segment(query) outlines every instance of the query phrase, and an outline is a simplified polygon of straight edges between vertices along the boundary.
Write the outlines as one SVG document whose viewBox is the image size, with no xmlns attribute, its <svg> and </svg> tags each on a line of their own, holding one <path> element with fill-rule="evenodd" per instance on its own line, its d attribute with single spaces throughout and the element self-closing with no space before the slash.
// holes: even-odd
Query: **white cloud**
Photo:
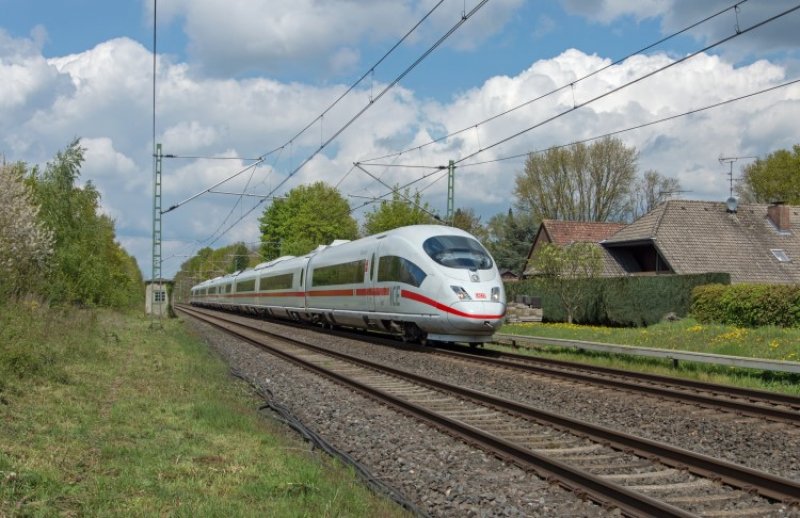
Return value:
<svg viewBox="0 0 800 518">
<path fill-rule="evenodd" d="M 149 238 L 152 222 L 151 55 L 144 47 L 128 39 L 113 39 L 85 52 L 46 61 L 33 43 L 0 36 L 0 65 L 29 80 L 16 94 L 14 106 L 0 104 L 0 144 L 9 159 L 43 163 L 78 135 L 87 149 L 81 180 L 92 180 L 103 194 L 103 210 L 116 219 L 119 238 L 136 256 L 146 276 L 150 274 Z M 419 98 L 408 88 L 396 87 L 274 194 L 281 194 L 301 182 L 324 180 L 339 185 L 345 195 L 374 196 L 386 193 L 388 189 L 353 166 L 353 162 L 427 143 L 431 138 L 465 128 L 457 137 L 378 162 L 437 167 L 475 152 L 671 61 L 666 54 L 635 57 L 590 79 L 477 128 L 476 123 L 578 78 L 609 63 L 609 59 L 570 49 L 553 58 L 539 60 L 517 74 L 493 77 L 443 103 Z M 196 156 L 257 157 L 276 149 L 260 166 L 215 190 L 267 194 L 319 146 L 369 102 L 369 90 L 350 95 L 298 140 L 278 149 L 344 91 L 345 85 L 312 86 L 263 78 L 221 79 L 198 75 L 190 64 L 159 58 L 157 138 L 166 153 Z M 485 218 L 509 208 L 516 174 L 523 168 L 520 160 L 466 167 L 470 162 L 491 160 L 618 130 L 758 90 L 785 80 L 786 67 L 766 59 L 737 67 L 724 57 L 703 55 L 480 154 L 456 170 L 456 206 L 473 208 Z M 620 135 L 626 144 L 640 149 L 640 170 L 653 169 L 680 179 L 690 198 L 723 200 L 727 195 L 727 178 L 717 160 L 719 154 L 761 155 L 796 143 L 796 121 L 800 115 L 800 89 L 793 87 L 683 119 Z M 250 243 L 258 239 L 258 217 L 266 205 L 251 196 L 238 200 L 231 195 L 207 194 L 164 216 L 165 255 L 188 254 L 209 243 L 206 238 L 244 218 L 213 246 L 240 240 Z M 164 159 L 163 205 L 164 209 L 246 168 L 248 161 Z M 381 165 L 367 168 L 388 185 L 409 183 L 430 172 L 435 174 L 415 184 L 432 208 L 444 212 L 446 183 L 437 169 L 403 169 Z M 164 274 L 171 275 L 183 259 L 165 267 Z M 364 202 L 354 196 L 352 205 Z M 375 92 L 385 85 L 375 82 Z"/>
<path fill-rule="evenodd" d="M 159 7 L 159 17 L 166 23 L 182 22 L 189 41 L 189 50 L 193 63 L 207 74 L 217 76 L 259 71 L 274 74 L 278 71 L 298 71 L 330 66 L 335 71 L 350 73 L 359 56 L 351 50 L 359 43 L 386 49 L 414 26 L 433 5 L 431 1 L 407 0 L 378 0 L 366 2 L 357 0 L 320 1 L 316 0 L 207 0 L 200 2 L 189 0 L 175 0 Z M 522 4 L 522 0 L 495 0 L 482 9 L 492 14 L 473 18 L 449 40 L 449 44 L 457 48 L 471 49 L 499 30 L 515 10 Z M 465 11 L 469 12 L 477 1 L 447 0 L 411 37 L 410 42 L 433 41 L 458 22 Z"/>
</svg>

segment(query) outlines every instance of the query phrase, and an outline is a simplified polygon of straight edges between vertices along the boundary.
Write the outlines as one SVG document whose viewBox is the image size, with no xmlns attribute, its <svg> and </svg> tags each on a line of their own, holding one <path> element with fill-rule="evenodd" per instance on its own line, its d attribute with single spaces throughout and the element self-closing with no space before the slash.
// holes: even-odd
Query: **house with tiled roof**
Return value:
<svg viewBox="0 0 800 518">
<path fill-rule="evenodd" d="M 523 277 L 529 277 L 537 274 L 530 260 L 545 244 L 552 244 L 563 246 L 579 242 L 586 242 L 598 244 L 627 226 L 623 223 L 590 222 L 574 221 L 564 221 L 545 219 L 540 225 L 529 250 L 524 270 Z M 603 270 L 601 276 L 615 276 L 624 275 L 625 273 L 608 252 L 602 248 L 603 260 Z"/>
<path fill-rule="evenodd" d="M 740 205 L 706 201 L 670 200 L 660 205 L 638 220 L 603 240 L 602 245 L 626 275 L 683 274 L 726 272 L 730 274 L 732 283 L 754 283 L 789 284 L 800 283 L 800 207 L 781 204 L 744 204 Z"/>
</svg>

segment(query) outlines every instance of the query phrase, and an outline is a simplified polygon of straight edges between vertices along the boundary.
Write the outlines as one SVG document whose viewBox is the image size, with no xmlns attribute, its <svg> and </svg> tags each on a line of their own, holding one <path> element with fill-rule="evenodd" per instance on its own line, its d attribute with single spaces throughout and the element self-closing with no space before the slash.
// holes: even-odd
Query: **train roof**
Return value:
<svg viewBox="0 0 800 518">
<path fill-rule="evenodd" d="M 392 236 L 420 243 L 431 237 L 446 235 L 457 235 L 475 238 L 471 234 L 458 228 L 442 225 L 411 225 L 397 228 L 362 238 L 354 241 L 342 240 L 334 240 L 330 245 L 321 245 L 311 252 L 302 256 L 283 256 L 257 265 L 253 268 L 204 281 L 193 288 L 197 288 L 213 284 L 224 278 L 243 276 L 247 278 L 260 270 L 267 269 L 280 263 L 294 259 L 311 257 L 327 249 L 351 243 L 356 244 Z"/>
<path fill-rule="evenodd" d="M 473 237 L 467 232 L 458 228 L 442 225 L 412 225 L 401 227 L 377 234 L 368 237 L 377 238 L 383 236 L 395 235 L 414 240 L 424 240 L 432 237 L 444 235 L 459 235 Z"/>
</svg>

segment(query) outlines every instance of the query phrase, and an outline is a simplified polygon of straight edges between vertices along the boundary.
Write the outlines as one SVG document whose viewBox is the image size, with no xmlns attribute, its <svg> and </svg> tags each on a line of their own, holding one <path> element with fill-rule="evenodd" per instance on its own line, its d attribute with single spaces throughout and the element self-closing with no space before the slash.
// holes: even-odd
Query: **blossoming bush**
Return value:
<svg viewBox="0 0 800 518">
<path fill-rule="evenodd" d="M 16 296 L 34 291 L 46 272 L 47 262 L 53 251 L 53 233 L 43 225 L 38 218 L 39 207 L 34 204 L 31 191 L 25 183 L 23 176 L 23 168 L 6 164 L 0 164 L 0 297 Z"/>
</svg>

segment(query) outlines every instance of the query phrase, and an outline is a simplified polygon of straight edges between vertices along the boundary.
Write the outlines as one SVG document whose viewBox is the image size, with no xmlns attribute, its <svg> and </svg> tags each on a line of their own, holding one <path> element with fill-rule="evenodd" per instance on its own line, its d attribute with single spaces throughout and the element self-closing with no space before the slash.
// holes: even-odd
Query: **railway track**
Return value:
<svg viewBox="0 0 800 518">
<path fill-rule="evenodd" d="M 408 348 L 465 362 L 476 362 L 496 368 L 520 372 L 562 380 L 636 393 L 646 394 L 664 400 L 680 402 L 718 412 L 728 413 L 787 424 L 800 429 L 800 397 L 786 394 L 708 383 L 692 380 L 616 369 L 560 360 L 549 359 L 484 349 L 466 349 L 460 346 L 446 345 L 439 347 L 425 347 L 406 344 Z M 396 339 L 370 334 L 366 339 L 364 333 L 336 329 L 325 331 L 342 337 L 395 347 L 400 344 Z"/>
<path fill-rule="evenodd" d="M 586 384 L 652 395 L 662 399 L 681 402 L 720 411 L 794 425 L 800 427 L 800 397 L 785 394 L 707 383 L 691 380 L 556 360 L 539 358 L 524 355 L 485 350 L 464 352 L 449 346 L 435 349 L 435 353 L 459 360 L 482 363 L 496 368 L 513 370 Z"/>
<path fill-rule="evenodd" d="M 438 428 L 547 478 L 603 504 L 618 507 L 625 515 L 640 516 L 750 515 L 786 513 L 785 504 L 796 503 L 800 497 L 800 485 L 792 481 L 680 449 L 538 410 L 472 390 L 436 381 L 283 337 L 268 336 L 254 322 L 244 318 L 186 308 L 178 309 L 207 321 L 273 353 L 385 402 Z M 761 496 L 752 497 L 753 490 Z"/>
</svg>

